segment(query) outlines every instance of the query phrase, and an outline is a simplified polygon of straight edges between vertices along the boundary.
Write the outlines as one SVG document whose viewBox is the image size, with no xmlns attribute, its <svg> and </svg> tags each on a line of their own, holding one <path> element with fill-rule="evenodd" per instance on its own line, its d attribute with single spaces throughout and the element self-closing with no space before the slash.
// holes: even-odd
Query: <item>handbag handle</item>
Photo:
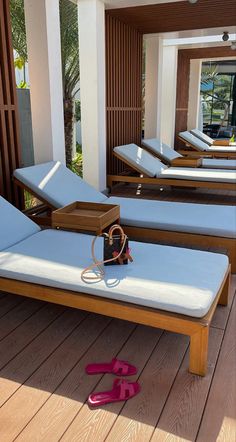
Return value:
<svg viewBox="0 0 236 442">
<path fill-rule="evenodd" d="M 109 238 L 109 241 L 112 240 L 112 234 L 115 229 L 118 229 L 122 231 L 123 237 L 123 243 L 120 251 L 118 255 L 114 257 L 104 261 L 98 261 L 95 255 L 95 250 L 94 252 L 95 244 L 97 238 L 103 236 L 104 234 L 101 234 L 93 238 L 91 249 L 92 253 L 92 256 L 94 263 L 89 266 L 82 271 L 81 274 L 81 279 L 85 282 L 91 281 L 95 281 L 95 280 L 99 281 L 103 279 L 105 275 L 105 271 L 102 267 L 103 264 L 117 260 L 122 254 L 123 253 L 126 242 L 127 236 L 119 225 L 115 225 L 110 228 L 110 229 L 108 234 L 106 234 Z M 99 269 L 98 270 L 98 275 L 94 276 L 89 276 L 84 274 L 90 271 L 95 268 Z M 111 235 L 110 237 L 110 233 L 111 231 Z"/>
<path fill-rule="evenodd" d="M 113 233 L 115 230 L 119 230 L 121 235 L 121 241 L 123 244 L 127 236 L 125 235 L 124 231 L 120 225 L 118 224 L 114 224 L 114 225 L 110 227 L 108 234 L 109 241 L 109 245 L 111 245 L 113 242 Z"/>
</svg>

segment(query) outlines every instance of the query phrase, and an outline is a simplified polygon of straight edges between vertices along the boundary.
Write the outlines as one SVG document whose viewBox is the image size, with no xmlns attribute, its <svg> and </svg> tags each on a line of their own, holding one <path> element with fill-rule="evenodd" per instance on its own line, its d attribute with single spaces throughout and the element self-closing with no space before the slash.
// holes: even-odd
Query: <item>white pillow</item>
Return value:
<svg viewBox="0 0 236 442">
<path fill-rule="evenodd" d="M 33 222 L 17 209 L 4 199 L 5 198 L 0 197 L 0 250 L 3 250 L 15 244 L 36 233 L 41 230 L 38 225 Z"/>
</svg>

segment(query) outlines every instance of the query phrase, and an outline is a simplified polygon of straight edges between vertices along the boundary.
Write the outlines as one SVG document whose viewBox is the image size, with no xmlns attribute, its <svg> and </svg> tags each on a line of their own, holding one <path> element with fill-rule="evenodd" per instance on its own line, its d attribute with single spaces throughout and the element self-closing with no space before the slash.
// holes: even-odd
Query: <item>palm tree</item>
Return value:
<svg viewBox="0 0 236 442">
<path fill-rule="evenodd" d="M 64 109 L 65 140 L 66 158 L 66 162 L 67 166 L 70 166 L 72 162 L 73 138 L 73 133 L 75 116 L 74 103 L 75 95 L 79 90 L 78 85 L 80 77 L 79 60 L 78 24 L 77 5 L 68 0 L 60 0 L 60 17 L 61 39 L 62 74 Z M 24 0 L 10 0 L 11 4 L 10 6 L 12 29 L 12 35 L 13 47 L 24 64 L 28 61 L 24 9 Z"/>
<path fill-rule="evenodd" d="M 232 95 L 233 105 L 232 109 L 231 124 L 232 126 L 236 126 L 236 73 L 234 76 L 233 86 Z"/>
<path fill-rule="evenodd" d="M 66 151 L 66 164 L 71 167 L 72 159 L 73 133 L 75 115 L 74 102 L 75 96 L 79 89 L 78 84 L 80 78 L 79 59 L 78 23 L 77 5 L 68 0 L 60 0 L 60 15 L 61 37 L 62 72 L 62 73 L 64 108 L 65 141 Z"/>
</svg>

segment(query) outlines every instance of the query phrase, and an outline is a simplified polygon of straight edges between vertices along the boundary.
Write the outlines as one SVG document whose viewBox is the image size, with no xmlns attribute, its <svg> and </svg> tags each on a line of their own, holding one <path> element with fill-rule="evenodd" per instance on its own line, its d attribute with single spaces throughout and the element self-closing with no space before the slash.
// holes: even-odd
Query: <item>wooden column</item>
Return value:
<svg viewBox="0 0 236 442">
<path fill-rule="evenodd" d="M 177 80 L 176 103 L 176 114 L 175 137 L 175 149 L 184 145 L 178 138 L 178 133 L 187 129 L 188 108 L 189 90 L 190 66 L 190 59 L 185 55 L 184 51 L 179 51 L 178 54 Z"/>
<path fill-rule="evenodd" d="M 19 207 L 21 200 L 19 190 L 13 185 L 12 178 L 13 170 L 20 165 L 19 152 L 20 152 L 19 145 L 18 115 L 15 76 L 13 57 L 13 51 L 11 37 L 11 29 L 9 9 L 9 0 L 0 0 L 0 194 L 9 201 Z"/>
<path fill-rule="evenodd" d="M 112 17 L 107 12 L 106 17 L 106 98 L 107 120 L 107 170 L 108 174 L 118 174 L 124 170 L 124 164 L 113 156 L 113 147 L 124 144 L 135 143 L 140 145 L 142 128 L 142 36 L 138 31 L 116 19 Z"/>
<path fill-rule="evenodd" d="M 14 187 L 12 180 L 12 174 L 14 169 L 20 165 L 19 153 L 20 149 L 18 121 L 18 111 L 16 91 L 15 76 L 13 58 L 13 52 L 11 34 L 11 29 L 9 9 L 9 0 L 0 0 L 0 194 L 14 204 L 19 207 L 21 200 L 19 190 Z"/>
</svg>

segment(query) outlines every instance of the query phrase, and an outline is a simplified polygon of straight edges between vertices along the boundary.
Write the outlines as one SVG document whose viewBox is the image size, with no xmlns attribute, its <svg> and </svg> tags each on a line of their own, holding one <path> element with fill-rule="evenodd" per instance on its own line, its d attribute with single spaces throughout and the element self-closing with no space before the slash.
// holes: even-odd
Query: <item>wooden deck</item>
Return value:
<svg viewBox="0 0 236 442">
<path fill-rule="evenodd" d="M 203 204 L 215 204 L 236 205 L 236 187 L 234 191 L 219 190 L 205 189 L 178 188 L 172 189 L 165 187 L 164 189 L 157 186 L 145 186 L 129 184 L 119 184 L 114 186 L 112 190 L 112 196 L 118 196 L 133 197 L 137 198 L 154 199 L 166 201 L 172 201 L 189 202 Z"/>
<path fill-rule="evenodd" d="M 209 442 L 221 441 L 230 442 L 236 440 L 236 301 L 235 293 L 236 285 L 236 277 L 232 278 L 230 301 L 229 307 L 218 307 L 211 328 L 209 350 L 209 366 L 207 375 L 204 379 L 187 373 L 188 357 L 188 341 L 187 337 L 144 326 L 137 325 L 55 305 L 6 294 L 0 294 L 0 442 L 14 441 L 90 441 L 161 441 L 188 441 Z M 88 362 L 108 360 L 115 356 L 132 361 L 138 368 L 138 378 L 142 388 L 140 395 L 125 403 L 111 404 L 100 409 L 90 410 L 86 403 L 87 395 L 94 390 L 103 390 L 109 388 L 114 378 L 110 375 L 87 376 L 83 369 Z"/>
</svg>

